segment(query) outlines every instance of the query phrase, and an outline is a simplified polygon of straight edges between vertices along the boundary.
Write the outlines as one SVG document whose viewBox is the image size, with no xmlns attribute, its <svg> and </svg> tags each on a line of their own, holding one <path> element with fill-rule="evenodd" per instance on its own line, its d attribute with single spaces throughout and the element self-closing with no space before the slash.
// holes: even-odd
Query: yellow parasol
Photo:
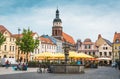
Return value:
<svg viewBox="0 0 120 79">
<path fill-rule="evenodd" d="M 42 60 L 50 57 L 54 57 L 54 54 L 49 52 L 46 52 L 42 53 L 35 55 L 36 59 L 38 60 Z"/>
<path fill-rule="evenodd" d="M 84 53 L 77 53 L 79 54 L 75 57 L 82 58 L 94 58 L 94 57 Z"/>
<path fill-rule="evenodd" d="M 70 51 L 69 54 L 69 58 L 76 58 L 78 54 L 78 53 L 74 51 Z"/>
<path fill-rule="evenodd" d="M 64 58 L 64 54 L 62 53 L 55 53 L 54 56 L 56 58 Z"/>
</svg>

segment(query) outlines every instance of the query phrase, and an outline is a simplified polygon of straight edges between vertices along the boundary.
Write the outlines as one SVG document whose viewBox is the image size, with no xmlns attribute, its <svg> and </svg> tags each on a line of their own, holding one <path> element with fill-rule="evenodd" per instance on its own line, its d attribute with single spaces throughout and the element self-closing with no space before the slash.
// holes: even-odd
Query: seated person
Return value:
<svg viewBox="0 0 120 79">
<path fill-rule="evenodd" d="M 22 70 L 22 65 L 20 63 L 17 65 L 17 69 Z"/>
<path fill-rule="evenodd" d="M 27 67 L 23 62 L 22 66 L 22 70 L 27 70 Z"/>
</svg>

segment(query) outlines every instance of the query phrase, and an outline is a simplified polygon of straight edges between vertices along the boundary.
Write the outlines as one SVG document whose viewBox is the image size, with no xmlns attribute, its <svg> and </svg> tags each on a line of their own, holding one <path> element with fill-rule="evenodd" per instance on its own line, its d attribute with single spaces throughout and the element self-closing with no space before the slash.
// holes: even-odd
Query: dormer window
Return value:
<svg viewBox="0 0 120 79">
<path fill-rule="evenodd" d="M 117 40 L 114 42 L 119 43 L 119 39 L 115 39 Z"/>
</svg>

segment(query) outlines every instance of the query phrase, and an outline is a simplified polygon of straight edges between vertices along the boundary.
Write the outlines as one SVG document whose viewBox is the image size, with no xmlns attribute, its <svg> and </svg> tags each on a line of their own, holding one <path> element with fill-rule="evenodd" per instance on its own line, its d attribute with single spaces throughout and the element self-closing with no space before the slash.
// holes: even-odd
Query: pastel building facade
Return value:
<svg viewBox="0 0 120 79">
<path fill-rule="evenodd" d="M 37 48 L 33 50 L 35 51 L 33 52 L 31 52 L 30 55 L 30 59 L 31 61 L 35 59 L 35 55 L 41 53 L 42 52 L 41 45 L 41 39 L 40 41 L 39 36 L 36 32 L 32 34 L 34 40 L 35 38 L 35 40 L 38 39 L 39 40 L 39 44 Z"/>
<path fill-rule="evenodd" d="M 102 64 L 110 64 L 112 62 L 113 58 L 112 45 L 112 43 L 108 40 L 102 37 L 100 33 L 98 36 L 98 39 L 96 41 L 96 46 L 97 46 L 99 51 L 98 56 L 98 58 L 101 60 L 99 61 L 103 61 Z"/>
<path fill-rule="evenodd" d="M 42 37 L 50 39 L 56 46 L 56 52 L 54 53 L 60 53 L 64 52 L 63 49 L 62 45 L 62 41 L 55 38 L 51 36 L 46 35 L 42 35 Z"/>
<path fill-rule="evenodd" d="M 94 56 L 98 56 L 98 49 L 95 44 L 96 43 L 92 42 L 90 38 L 86 38 L 82 43 L 81 40 L 78 40 L 77 43 L 77 49 L 78 53 L 82 52 L 86 54 Z"/>
<path fill-rule="evenodd" d="M 113 60 L 116 61 L 114 60 L 119 60 L 120 58 L 120 33 L 115 32 L 114 34 L 113 43 Z"/>
<path fill-rule="evenodd" d="M 15 55 L 16 51 L 16 44 L 15 43 L 16 39 L 13 37 L 11 32 L 6 29 L 3 25 L 0 25 L 0 31 L 4 36 L 6 39 L 6 41 L 1 45 L 0 50 L 0 58 L 6 57 L 7 58 L 15 58 L 16 54 Z"/>
<path fill-rule="evenodd" d="M 56 48 L 57 48 L 56 44 L 54 44 L 49 38 L 41 37 L 43 36 L 40 37 L 41 43 L 41 52 L 43 53 L 44 52 L 48 52 L 55 53 L 56 52 Z"/>
</svg>

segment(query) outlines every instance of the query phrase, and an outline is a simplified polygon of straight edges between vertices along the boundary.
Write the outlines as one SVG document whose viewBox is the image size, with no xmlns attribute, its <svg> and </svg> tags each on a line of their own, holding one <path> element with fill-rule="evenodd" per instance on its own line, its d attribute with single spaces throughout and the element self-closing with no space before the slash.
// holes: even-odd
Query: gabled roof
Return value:
<svg viewBox="0 0 120 79">
<path fill-rule="evenodd" d="M 117 39 L 118 40 L 120 41 L 120 33 L 115 32 L 113 40 L 114 43 Z"/>
<path fill-rule="evenodd" d="M 51 36 L 46 35 L 42 35 L 41 37 L 48 38 L 55 44 L 57 44 L 58 41 L 61 41 L 62 44 L 62 41 L 55 38 Z"/>
<path fill-rule="evenodd" d="M 13 34 L 12 36 L 16 38 L 21 37 L 19 38 L 23 37 L 23 34 Z M 35 32 L 31 34 L 33 35 L 31 36 L 33 36 L 38 33 Z"/>
<path fill-rule="evenodd" d="M 12 35 L 11 32 L 10 32 L 2 25 L 0 25 L 0 32 L 3 33 L 6 31 L 7 31 L 11 34 L 9 35 Z"/>
<path fill-rule="evenodd" d="M 21 37 L 20 38 L 24 35 L 20 34 L 14 34 L 12 36 L 15 38 Z"/>
<path fill-rule="evenodd" d="M 63 32 L 62 31 L 63 41 L 65 41 L 71 44 L 75 44 L 75 42 L 73 38 L 69 35 Z"/>
<path fill-rule="evenodd" d="M 101 46 L 105 41 L 108 45 L 112 46 L 112 43 L 108 40 L 102 37 L 100 33 L 98 36 L 98 38 L 96 42 L 96 46 Z"/>
<path fill-rule="evenodd" d="M 41 36 L 40 39 L 42 44 L 43 43 L 50 44 L 55 44 L 48 38 L 46 38 Z"/>
<path fill-rule="evenodd" d="M 103 38 L 106 42 L 108 45 L 112 46 L 112 43 L 108 40 Z"/>
</svg>

